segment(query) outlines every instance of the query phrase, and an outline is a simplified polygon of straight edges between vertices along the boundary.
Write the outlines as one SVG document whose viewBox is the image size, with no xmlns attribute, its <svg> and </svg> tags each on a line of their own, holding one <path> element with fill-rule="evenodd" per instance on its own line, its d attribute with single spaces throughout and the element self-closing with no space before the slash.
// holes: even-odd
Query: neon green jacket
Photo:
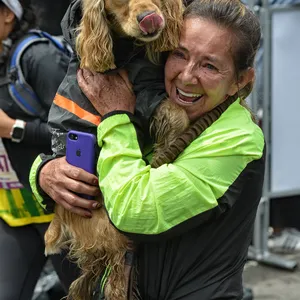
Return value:
<svg viewBox="0 0 300 300">
<path fill-rule="evenodd" d="M 156 169 L 152 168 L 143 160 L 134 126 L 127 114 L 117 114 L 106 117 L 98 127 L 98 142 L 101 150 L 98 162 L 98 168 L 100 187 L 104 196 L 105 205 L 112 223 L 121 231 L 134 240 L 137 248 L 138 284 L 142 300 L 180 300 L 196 300 L 243 299 L 242 275 L 249 245 L 251 241 L 256 212 L 262 192 L 265 162 L 264 156 L 264 138 L 261 130 L 252 120 L 249 112 L 237 100 L 209 127 L 189 146 L 180 155 L 173 163 L 163 165 Z"/>
<path fill-rule="evenodd" d="M 264 139 L 261 129 L 252 122 L 249 112 L 236 101 L 223 114 L 218 121 L 214 123 L 199 137 L 171 164 L 166 164 L 156 169 L 152 168 L 143 160 L 134 126 L 126 114 L 118 114 L 103 120 L 98 129 L 98 143 L 102 149 L 99 157 L 98 168 L 100 187 L 103 193 L 107 210 L 112 223 L 121 231 L 141 235 L 158 235 L 171 230 L 188 220 L 209 211 L 213 211 L 217 208 L 221 211 L 226 211 L 224 204 L 218 202 L 228 191 L 229 187 L 234 183 L 250 162 L 262 158 L 264 146 Z M 228 199 L 226 206 L 231 207 L 238 199 Z"/>
</svg>

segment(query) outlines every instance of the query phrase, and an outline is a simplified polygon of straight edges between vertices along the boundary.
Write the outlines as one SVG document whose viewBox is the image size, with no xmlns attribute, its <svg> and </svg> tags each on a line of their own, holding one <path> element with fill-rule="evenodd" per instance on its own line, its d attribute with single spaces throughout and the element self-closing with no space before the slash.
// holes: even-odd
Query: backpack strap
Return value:
<svg viewBox="0 0 300 300">
<path fill-rule="evenodd" d="M 12 54 L 8 71 L 8 76 L 3 79 L 8 85 L 9 92 L 13 100 L 18 104 L 20 108 L 28 114 L 28 115 L 41 118 L 43 121 L 47 121 L 48 113 L 40 100 L 34 91 L 31 87 L 27 82 L 24 76 L 22 69 L 21 60 L 23 55 L 27 48 L 36 43 L 45 42 L 49 42 L 49 41 L 61 51 L 70 57 L 70 53 L 66 46 L 63 42 L 47 33 L 39 30 L 30 30 L 28 35 L 17 45 Z"/>
<path fill-rule="evenodd" d="M 27 82 L 23 74 L 22 68 L 21 61 L 22 56 L 28 47 L 35 43 L 40 42 L 48 42 L 47 38 L 44 38 L 34 34 L 32 34 L 23 39 L 16 47 L 13 52 L 11 59 L 10 64 L 8 71 L 8 76 L 11 81 L 8 86 L 9 91 L 10 95 L 14 101 L 18 104 L 21 109 L 31 116 L 39 117 L 46 122 L 48 114 L 34 91 L 31 87 Z"/>
</svg>

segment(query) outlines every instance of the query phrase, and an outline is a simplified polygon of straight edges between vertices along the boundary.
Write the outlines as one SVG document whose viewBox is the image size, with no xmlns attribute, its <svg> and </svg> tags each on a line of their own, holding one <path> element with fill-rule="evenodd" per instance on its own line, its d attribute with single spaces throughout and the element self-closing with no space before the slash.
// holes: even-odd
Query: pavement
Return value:
<svg viewBox="0 0 300 300">
<path fill-rule="evenodd" d="M 273 267 L 260 264 L 254 261 L 250 261 L 246 264 L 244 272 L 244 286 L 252 288 L 254 295 L 254 300 L 300 300 L 300 253 L 297 254 L 280 256 L 283 258 L 294 260 L 298 262 L 298 268 L 293 271 L 284 270 Z"/>
</svg>

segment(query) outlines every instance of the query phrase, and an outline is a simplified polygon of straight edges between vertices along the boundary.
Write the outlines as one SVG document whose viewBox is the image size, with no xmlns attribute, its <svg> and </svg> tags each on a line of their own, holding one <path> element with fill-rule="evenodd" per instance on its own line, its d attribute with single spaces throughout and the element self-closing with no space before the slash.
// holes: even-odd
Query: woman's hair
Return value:
<svg viewBox="0 0 300 300">
<path fill-rule="evenodd" d="M 242 71 L 254 66 L 254 61 L 256 53 L 258 49 L 261 37 L 261 29 L 258 17 L 239 0 L 194 0 L 186 9 L 184 13 L 184 18 L 191 18 L 195 17 L 208 19 L 219 25 L 232 31 L 234 37 L 233 41 L 232 56 L 234 61 L 237 79 Z M 242 89 L 238 91 L 238 96 L 243 100 L 251 93 L 254 82 L 250 82 Z"/>
<path fill-rule="evenodd" d="M 13 29 L 11 32 L 8 37 L 10 38 L 12 43 L 12 48 L 16 42 L 26 34 L 29 30 L 37 27 L 37 17 L 34 10 L 33 6 L 31 4 L 31 0 L 19 0 L 20 4 L 22 5 L 23 11 L 23 15 L 21 21 L 16 18 L 15 19 L 15 24 Z M 7 60 L 9 56 L 9 53 L 3 53 L 2 58 L 3 62 Z M 0 2 L 0 9 L 2 9 L 7 6 L 1 1 Z"/>
</svg>

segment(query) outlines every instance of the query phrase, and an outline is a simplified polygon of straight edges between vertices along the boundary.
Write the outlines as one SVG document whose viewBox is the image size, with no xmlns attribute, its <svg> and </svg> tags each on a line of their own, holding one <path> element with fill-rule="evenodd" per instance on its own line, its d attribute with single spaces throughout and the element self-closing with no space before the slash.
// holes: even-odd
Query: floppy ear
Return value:
<svg viewBox="0 0 300 300">
<path fill-rule="evenodd" d="M 178 45 L 180 36 L 180 32 L 182 27 L 183 21 L 183 14 L 184 8 L 182 0 L 161 0 L 161 8 L 163 15 L 165 19 L 165 27 L 158 39 L 146 45 L 147 54 L 151 61 L 156 61 L 157 55 L 161 52 L 174 50 Z"/>
<path fill-rule="evenodd" d="M 113 42 L 110 33 L 110 31 L 106 17 L 104 4 L 104 0 L 83 0 L 82 4 L 83 12 L 82 20 L 78 29 L 79 33 L 76 42 L 76 50 L 81 60 L 81 68 L 87 68 L 93 71 L 100 72 L 115 68 L 113 52 Z"/>
</svg>

